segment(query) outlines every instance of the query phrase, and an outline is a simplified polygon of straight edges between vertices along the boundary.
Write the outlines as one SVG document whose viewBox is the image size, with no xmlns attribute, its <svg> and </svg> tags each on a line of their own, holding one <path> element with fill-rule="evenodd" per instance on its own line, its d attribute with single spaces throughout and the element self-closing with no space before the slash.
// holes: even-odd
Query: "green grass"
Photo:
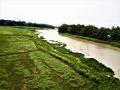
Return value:
<svg viewBox="0 0 120 90">
<path fill-rule="evenodd" d="M 114 75 L 113 71 L 102 64 L 91 58 L 92 59 L 85 58 L 83 54 L 78 53 L 74 53 L 69 50 L 65 49 L 65 45 L 61 43 L 51 44 L 44 40 L 40 39 L 34 34 L 36 32 L 34 32 L 36 28 L 32 27 L 23 27 L 17 26 L 18 27 L 5 26 L 7 27 L 0 26 L 0 90 L 120 90 L 120 80 L 117 79 L 112 76 Z"/>
</svg>

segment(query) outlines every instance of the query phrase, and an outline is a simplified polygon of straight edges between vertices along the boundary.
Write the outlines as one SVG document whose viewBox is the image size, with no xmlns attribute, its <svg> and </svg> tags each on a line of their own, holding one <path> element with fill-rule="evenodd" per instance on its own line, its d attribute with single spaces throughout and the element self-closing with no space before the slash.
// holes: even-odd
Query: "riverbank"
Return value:
<svg viewBox="0 0 120 90">
<path fill-rule="evenodd" d="M 109 45 L 120 48 L 120 41 L 106 41 L 100 40 L 93 38 L 81 36 L 71 34 L 67 33 L 59 33 L 62 35 L 70 36 L 70 37 L 84 39 L 89 41 L 98 42 L 96 43 L 101 43 Z"/>
<path fill-rule="evenodd" d="M 78 53 L 74 53 L 67 49 L 65 49 L 65 45 L 61 43 L 57 43 L 53 44 L 49 43 L 45 40 L 38 38 L 38 37 L 35 33 L 35 28 L 24 27 L 20 28 L 16 27 L 6 27 L 0 26 L 0 78 L 0 89 L 18 90 L 69 90 L 79 90 L 83 89 L 88 90 L 120 90 L 120 80 L 116 78 L 113 77 L 114 73 L 111 69 L 98 62 L 94 59 L 90 58 L 85 58 L 83 54 Z"/>
</svg>

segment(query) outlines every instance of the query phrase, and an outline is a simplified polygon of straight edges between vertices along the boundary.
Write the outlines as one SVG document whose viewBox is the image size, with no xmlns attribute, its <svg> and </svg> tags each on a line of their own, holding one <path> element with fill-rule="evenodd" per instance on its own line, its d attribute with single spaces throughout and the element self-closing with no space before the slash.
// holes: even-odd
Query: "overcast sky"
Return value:
<svg viewBox="0 0 120 90">
<path fill-rule="evenodd" d="M 28 22 L 45 23 L 51 24 L 54 25 L 60 25 L 64 23 L 71 24 L 90 24 L 102 26 L 110 27 L 114 25 L 115 26 L 119 25 L 120 27 L 120 0 L 0 0 L 0 19 L 6 19 L 19 20 L 23 20 Z"/>
</svg>

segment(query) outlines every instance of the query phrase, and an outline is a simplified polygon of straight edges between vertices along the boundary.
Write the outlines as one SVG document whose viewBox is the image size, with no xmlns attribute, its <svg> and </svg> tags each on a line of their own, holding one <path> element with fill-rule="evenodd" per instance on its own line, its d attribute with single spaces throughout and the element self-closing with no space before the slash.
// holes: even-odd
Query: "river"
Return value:
<svg viewBox="0 0 120 90">
<path fill-rule="evenodd" d="M 89 57 L 94 58 L 106 66 L 110 68 L 114 71 L 115 75 L 115 77 L 119 78 L 120 80 L 120 48 L 115 47 L 108 45 L 100 43 L 98 43 L 82 39 L 75 38 L 68 36 L 60 34 L 59 34 L 57 29 L 47 29 L 43 30 L 35 30 L 40 34 L 37 36 L 43 36 L 45 39 L 49 41 L 50 40 L 52 40 L 64 43 L 67 45 L 66 48 L 69 49 L 74 52 L 79 52 L 84 54 L 86 56 L 84 57 Z"/>
</svg>

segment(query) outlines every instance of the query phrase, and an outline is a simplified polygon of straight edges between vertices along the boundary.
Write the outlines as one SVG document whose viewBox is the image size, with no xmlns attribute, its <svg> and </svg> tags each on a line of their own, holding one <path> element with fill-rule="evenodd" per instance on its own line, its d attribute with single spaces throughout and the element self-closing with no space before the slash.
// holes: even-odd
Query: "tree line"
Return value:
<svg viewBox="0 0 120 90">
<path fill-rule="evenodd" d="M 24 21 L 21 21 L 9 20 L 0 19 L 0 25 L 3 26 L 30 26 L 35 27 L 48 28 L 56 28 L 54 26 L 46 24 L 41 24 L 28 22 L 28 23 Z"/>
<path fill-rule="evenodd" d="M 65 24 L 61 25 L 58 29 L 59 32 L 64 33 L 68 33 L 76 35 L 84 36 L 98 39 L 103 40 L 120 40 L 120 27 L 119 26 L 115 27 L 114 26 L 111 28 L 107 28 L 103 27 L 99 28 L 95 26 L 91 25 L 86 26 L 84 25 L 76 24 L 78 25 L 70 25 Z"/>
</svg>

